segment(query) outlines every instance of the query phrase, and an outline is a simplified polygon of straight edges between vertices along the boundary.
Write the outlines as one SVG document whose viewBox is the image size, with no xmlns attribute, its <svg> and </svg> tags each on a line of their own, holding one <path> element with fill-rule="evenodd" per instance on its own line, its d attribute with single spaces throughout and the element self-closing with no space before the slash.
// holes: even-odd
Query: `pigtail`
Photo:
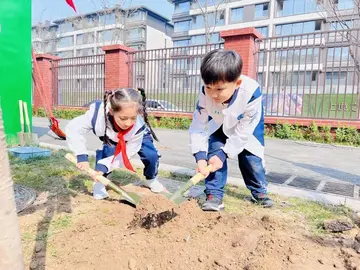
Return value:
<svg viewBox="0 0 360 270">
<path fill-rule="evenodd" d="M 146 97 L 145 90 L 142 88 L 137 88 L 137 89 L 140 93 L 142 97 L 143 113 L 144 120 L 149 129 L 151 133 L 153 138 L 157 141 L 159 141 L 155 133 L 152 128 L 148 119 L 148 114 L 146 108 Z"/>
<path fill-rule="evenodd" d="M 109 100 L 109 97 L 111 97 L 113 93 L 112 91 L 105 91 L 104 98 L 104 111 L 105 123 L 104 140 L 104 144 L 109 145 L 110 145 L 110 141 L 108 136 L 107 135 L 107 131 L 109 119 L 108 120 L 107 109 L 107 104 Z"/>
</svg>

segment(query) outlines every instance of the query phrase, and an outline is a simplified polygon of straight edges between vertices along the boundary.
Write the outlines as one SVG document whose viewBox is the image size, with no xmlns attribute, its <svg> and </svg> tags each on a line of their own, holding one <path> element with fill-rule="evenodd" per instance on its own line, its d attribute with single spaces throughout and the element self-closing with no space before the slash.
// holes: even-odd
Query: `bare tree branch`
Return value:
<svg viewBox="0 0 360 270">
<path fill-rule="evenodd" d="M 206 44 L 212 43 L 211 42 L 211 38 L 214 32 L 218 22 L 220 21 L 221 14 L 225 11 L 226 6 L 223 5 L 227 3 L 227 1 L 225 0 L 205 0 L 204 4 L 202 5 L 199 0 L 195 0 L 195 2 L 200 10 L 200 12 L 203 18 L 204 22 L 205 36 L 206 40 Z M 214 16 L 214 20 L 212 20 L 212 16 Z M 213 3 L 208 3 L 211 1 Z"/>
</svg>

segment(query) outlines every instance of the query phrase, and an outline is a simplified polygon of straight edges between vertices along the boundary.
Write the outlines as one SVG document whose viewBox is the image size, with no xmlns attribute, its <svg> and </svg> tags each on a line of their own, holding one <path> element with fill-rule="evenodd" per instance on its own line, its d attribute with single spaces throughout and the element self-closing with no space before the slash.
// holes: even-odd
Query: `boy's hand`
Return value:
<svg viewBox="0 0 360 270">
<path fill-rule="evenodd" d="M 211 157 L 208 162 L 210 166 L 211 165 L 212 165 L 211 172 L 214 172 L 222 168 L 223 167 L 223 163 L 216 155 L 212 157 Z"/>
<path fill-rule="evenodd" d="M 79 168 L 81 170 L 86 171 L 90 168 L 89 163 L 90 162 L 80 162 L 78 163 L 77 164 L 77 168 Z"/>
<path fill-rule="evenodd" d="M 208 176 L 210 172 L 207 170 L 206 169 L 206 168 L 208 164 L 206 160 L 199 160 L 197 163 L 197 167 L 196 172 L 199 173 L 203 174 L 206 178 Z"/>
</svg>

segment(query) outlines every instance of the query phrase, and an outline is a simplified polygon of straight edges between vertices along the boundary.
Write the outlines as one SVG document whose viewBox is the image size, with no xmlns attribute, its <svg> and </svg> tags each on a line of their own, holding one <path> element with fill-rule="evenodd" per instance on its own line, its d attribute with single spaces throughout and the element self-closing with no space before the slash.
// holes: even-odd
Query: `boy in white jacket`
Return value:
<svg viewBox="0 0 360 270">
<path fill-rule="evenodd" d="M 78 162 L 77 166 L 81 169 L 86 170 L 89 166 L 85 135 L 91 131 L 103 142 L 103 148 L 96 151 L 96 162 L 95 171 L 99 174 L 106 176 L 115 168 L 124 167 L 132 171 L 134 170 L 129 160 L 136 154 L 139 155 L 144 165 L 144 175 L 147 180 L 143 184 L 156 193 L 166 190 L 156 178 L 158 172 L 159 158 L 159 154 L 153 143 L 153 138 L 157 140 L 156 136 L 151 128 L 147 118 L 147 113 L 145 107 L 146 98 L 144 89 L 123 88 L 113 91 L 106 91 L 104 97 L 104 101 L 93 103 L 85 114 L 74 119 L 67 125 L 66 132 L 68 145 L 77 157 Z M 93 194 L 96 199 L 102 199 L 108 197 L 105 186 L 98 181 L 94 186 L 94 190 Z"/>
<path fill-rule="evenodd" d="M 239 167 L 247 187 L 252 193 L 253 201 L 267 207 L 273 206 L 273 202 L 267 195 L 267 183 L 265 175 L 264 162 L 264 113 L 262 103 L 262 96 L 259 85 L 255 80 L 241 74 L 242 68 L 242 58 L 234 51 L 220 49 L 209 52 L 202 61 L 201 68 L 201 75 L 205 85 L 201 89 L 190 129 L 190 146 L 197 163 L 197 170 L 207 177 L 205 181 L 206 187 L 205 191 L 207 198 L 201 208 L 205 211 L 219 211 L 224 209 L 223 199 L 224 189 L 227 179 L 227 159 L 237 158 Z M 209 164 L 213 166 L 210 174 L 204 169 Z"/>
</svg>

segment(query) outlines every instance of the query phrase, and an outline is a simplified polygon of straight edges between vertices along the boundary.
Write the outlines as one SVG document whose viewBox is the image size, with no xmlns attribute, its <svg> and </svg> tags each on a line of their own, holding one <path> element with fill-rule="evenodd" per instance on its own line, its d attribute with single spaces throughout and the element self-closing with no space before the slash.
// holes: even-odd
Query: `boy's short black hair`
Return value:
<svg viewBox="0 0 360 270">
<path fill-rule="evenodd" d="M 241 74 L 243 63 L 240 55 L 234 51 L 221 49 L 216 49 L 206 54 L 202 61 L 200 70 L 202 79 L 206 85 L 211 84 L 209 85 L 219 82 L 233 82 L 237 80 Z"/>
</svg>

